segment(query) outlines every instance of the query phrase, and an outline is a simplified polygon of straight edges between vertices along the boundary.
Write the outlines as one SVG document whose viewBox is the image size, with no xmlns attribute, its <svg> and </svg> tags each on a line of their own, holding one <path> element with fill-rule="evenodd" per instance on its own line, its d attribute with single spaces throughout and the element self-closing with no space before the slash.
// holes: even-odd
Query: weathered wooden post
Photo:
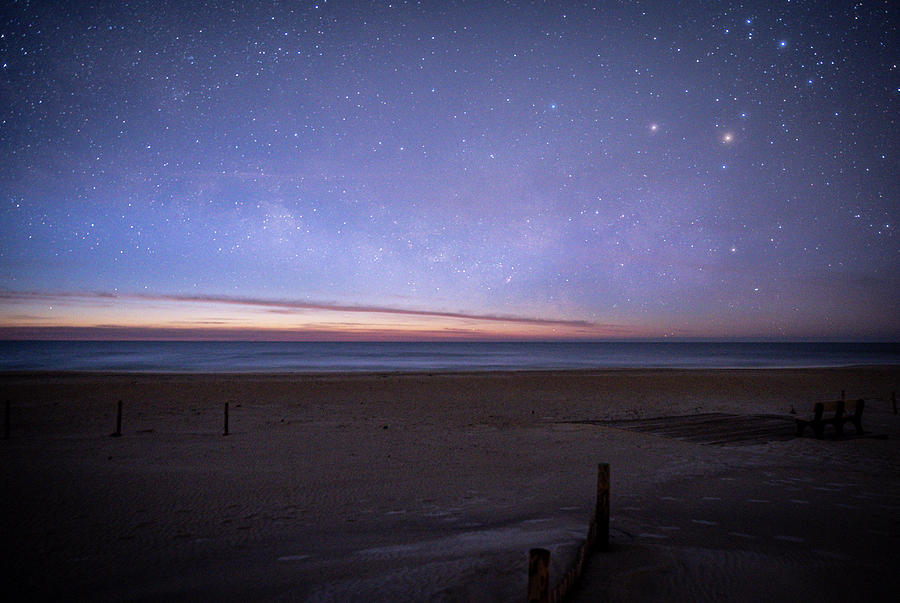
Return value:
<svg viewBox="0 0 900 603">
<path fill-rule="evenodd" d="M 528 587 L 528 603 L 549 603 L 549 576 L 550 554 L 549 550 L 538 548 L 534 548 L 529 550 Z"/>
<path fill-rule="evenodd" d="M 11 409 L 10 411 L 11 403 L 9 400 L 6 400 L 4 404 L 4 426 L 3 439 L 8 440 L 10 436 L 10 427 Z M 896 413 L 896 405 L 895 407 L 895 415 Z"/>
<path fill-rule="evenodd" d="M 111 436 L 114 437 L 121 437 L 122 413 L 122 409 L 123 403 L 120 399 L 117 404 L 116 430 Z"/>
<path fill-rule="evenodd" d="M 595 549 L 604 551 L 609 549 L 609 523 L 610 501 L 610 466 L 606 463 L 601 463 L 598 467 L 597 494 L 595 513 L 596 536 Z"/>
<path fill-rule="evenodd" d="M 223 435 L 225 436 L 229 435 L 229 406 L 228 402 L 224 402 L 224 431 Z"/>
</svg>

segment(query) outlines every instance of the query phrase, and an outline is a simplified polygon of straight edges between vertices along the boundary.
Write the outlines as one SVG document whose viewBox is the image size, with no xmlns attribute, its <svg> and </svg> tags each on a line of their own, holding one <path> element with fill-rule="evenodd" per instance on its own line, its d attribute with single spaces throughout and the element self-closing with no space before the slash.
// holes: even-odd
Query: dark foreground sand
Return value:
<svg viewBox="0 0 900 603">
<path fill-rule="evenodd" d="M 900 556 L 900 418 L 891 412 L 890 393 L 898 389 L 900 366 L 817 370 L 617 371 L 380 375 L 146 375 L 34 374 L 0 376 L 0 400 L 11 400 L 11 438 L 0 443 L 4 588 L 24 599 L 93 600 L 517 601 L 525 599 L 527 552 L 530 547 L 550 548 L 557 576 L 585 534 L 594 503 L 597 462 L 612 465 L 612 552 L 593 556 L 575 600 L 776 600 L 894 600 Z M 819 440 L 810 437 L 738 446 L 711 446 L 579 421 L 722 412 L 743 414 L 803 411 L 814 401 L 839 397 L 868 398 L 864 422 L 868 437 Z M 124 400 L 122 437 L 112 438 L 118 399 Z M 230 402 L 230 436 L 223 436 L 223 403 Z"/>
</svg>

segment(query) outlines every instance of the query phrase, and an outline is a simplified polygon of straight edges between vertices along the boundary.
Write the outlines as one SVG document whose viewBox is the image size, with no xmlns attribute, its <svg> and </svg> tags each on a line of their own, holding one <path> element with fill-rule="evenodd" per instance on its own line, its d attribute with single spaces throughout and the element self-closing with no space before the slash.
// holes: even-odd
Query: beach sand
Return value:
<svg viewBox="0 0 900 603">
<path fill-rule="evenodd" d="M 629 370 L 496 373 L 266 375 L 14 374 L 0 375 L 0 400 L 10 400 L 10 438 L 0 442 L 5 589 L 28 599 L 103 600 L 502 601 L 525 599 L 528 549 L 539 546 L 551 550 L 551 582 L 564 570 L 585 534 L 595 503 L 597 463 L 611 465 L 611 551 L 592 556 L 574 601 L 688 600 L 894 600 L 900 530 L 900 418 L 892 412 L 890 394 L 898 389 L 900 366 L 833 369 L 737 370 Z M 866 398 L 865 436 L 818 440 L 809 435 L 712 446 L 595 422 L 707 413 L 783 415 L 787 436 L 794 430 L 787 411 L 808 414 L 814 401 L 838 398 L 844 389 L 848 398 Z M 113 438 L 117 400 L 123 400 L 122 436 Z M 224 403 L 229 403 L 229 435 L 223 435 Z"/>
</svg>

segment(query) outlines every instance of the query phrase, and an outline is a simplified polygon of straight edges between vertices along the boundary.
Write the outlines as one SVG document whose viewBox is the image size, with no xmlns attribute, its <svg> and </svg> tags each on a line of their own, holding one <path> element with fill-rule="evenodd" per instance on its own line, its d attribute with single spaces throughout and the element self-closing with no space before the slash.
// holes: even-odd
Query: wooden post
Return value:
<svg viewBox="0 0 900 603">
<path fill-rule="evenodd" d="M 549 550 L 537 548 L 529 550 L 528 585 L 528 603 L 549 603 L 549 576 L 550 554 Z"/>
<path fill-rule="evenodd" d="M 4 406 L 4 432 L 3 439 L 8 440 L 10 436 L 10 425 L 11 409 L 10 411 L 11 402 L 8 400 L 6 400 Z M 896 413 L 896 404 L 895 406 L 895 415 Z"/>
<path fill-rule="evenodd" d="M 114 437 L 121 437 L 122 412 L 122 407 L 123 405 L 122 400 L 119 400 L 117 404 L 116 430 L 111 436 Z"/>
<path fill-rule="evenodd" d="M 609 523 L 610 501 L 610 465 L 602 462 L 598 467 L 597 494 L 595 513 L 595 523 L 597 532 L 596 536 L 595 549 L 604 551 L 609 549 Z"/>
<path fill-rule="evenodd" d="M 229 405 L 227 401 L 224 405 L 224 431 L 223 435 L 225 436 L 229 435 Z"/>
</svg>

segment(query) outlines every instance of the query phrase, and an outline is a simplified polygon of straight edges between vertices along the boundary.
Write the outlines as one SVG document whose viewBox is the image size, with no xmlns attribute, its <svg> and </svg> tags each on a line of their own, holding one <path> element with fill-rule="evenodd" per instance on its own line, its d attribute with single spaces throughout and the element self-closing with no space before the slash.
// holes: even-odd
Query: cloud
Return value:
<svg viewBox="0 0 900 603">
<path fill-rule="evenodd" d="M 413 335 L 406 331 L 391 329 L 382 329 L 345 331 L 326 329 L 270 329 L 194 327 L 166 327 L 103 325 L 84 327 L 46 326 L 12 327 L 0 325 L 0 339 L 21 340 L 154 340 L 165 341 L 174 340 L 209 341 L 304 341 L 312 342 L 333 341 L 398 341 L 414 339 L 418 341 L 432 341 L 485 339 L 483 335 L 465 330 L 443 329 L 418 331 Z M 504 338 L 495 336 L 489 338 L 500 340 Z"/>
<path fill-rule="evenodd" d="M 621 327 L 617 325 L 603 325 L 587 321 L 520 316 L 403 308 L 387 306 L 358 304 L 346 304 L 334 302 L 266 299 L 262 298 L 220 295 L 147 294 L 140 293 L 76 292 L 4 291 L 0 291 L 0 301 L 33 301 L 60 302 L 65 300 L 90 302 L 95 301 L 108 302 L 115 299 L 155 302 L 221 304 L 268 309 L 273 312 L 287 312 L 308 310 L 372 314 L 382 314 L 430 318 L 442 318 L 551 327 L 560 327 L 580 329 L 620 331 Z"/>
</svg>

